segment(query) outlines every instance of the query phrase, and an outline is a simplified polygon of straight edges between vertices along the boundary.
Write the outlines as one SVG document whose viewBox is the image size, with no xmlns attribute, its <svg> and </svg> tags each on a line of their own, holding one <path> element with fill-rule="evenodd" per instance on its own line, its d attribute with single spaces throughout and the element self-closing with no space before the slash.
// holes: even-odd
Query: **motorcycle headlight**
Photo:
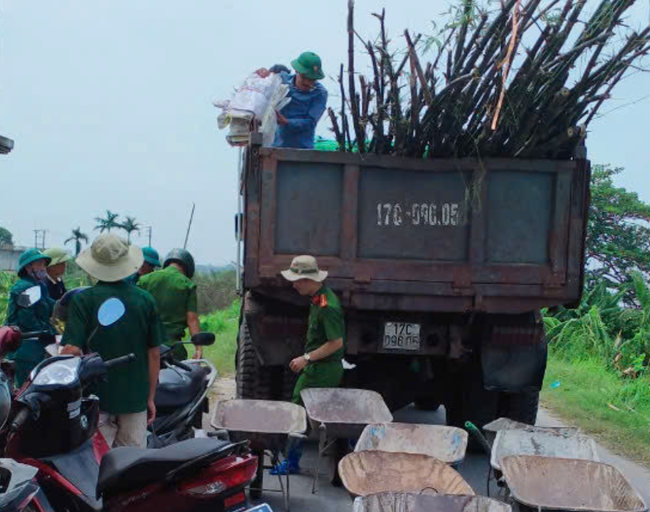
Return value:
<svg viewBox="0 0 650 512">
<path fill-rule="evenodd" d="M 38 374 L 33 380 L 34 384 L 39 386 L 56 385 L 70 385 L 78 379 L 78 358 L 70 358 L 68 359 L 59 360 L 41 369 Z"/>
</svg>

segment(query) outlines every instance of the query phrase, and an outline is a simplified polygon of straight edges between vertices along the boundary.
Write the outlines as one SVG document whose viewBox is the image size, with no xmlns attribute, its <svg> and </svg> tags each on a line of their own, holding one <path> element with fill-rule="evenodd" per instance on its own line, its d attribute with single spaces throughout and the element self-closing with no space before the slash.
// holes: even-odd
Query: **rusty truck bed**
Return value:
<svg viewBox="0 0 650 512">
<path fill-rule="evenodd" d="M 250 146 L 243 176 L 244 209 L 244 287 L 292 302 L 295 296 L 279 274 L 297 254 L 314 254 L 329 273 L 328 283 L 340 294 L 344 306 L 362 310 L 372 310 L 513 313 L 579 301 L 582 287 L 586 222 L 588 212 L 590 168 L 588 160 L 570 161 L 475 159 L 423 160 L 302 150 L 274 149 Z"/>
</svg>

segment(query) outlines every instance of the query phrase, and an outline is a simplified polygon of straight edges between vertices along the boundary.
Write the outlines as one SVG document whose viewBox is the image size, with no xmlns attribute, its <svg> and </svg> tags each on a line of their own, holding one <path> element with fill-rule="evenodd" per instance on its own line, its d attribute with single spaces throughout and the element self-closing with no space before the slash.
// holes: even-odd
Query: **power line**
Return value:
<svg viewBox="0 0 650 512">
<path fill-rule="evenodd" d="M 39 237 L 40 239 L 40 249 L 45 249 L 45 247 L 46 233 L 50 230 L 44 229 L 35 229 L 33 230 L 35 237 L 34 242 L 34 246 L 35 248 L 39 248 Z"/>
</svg>

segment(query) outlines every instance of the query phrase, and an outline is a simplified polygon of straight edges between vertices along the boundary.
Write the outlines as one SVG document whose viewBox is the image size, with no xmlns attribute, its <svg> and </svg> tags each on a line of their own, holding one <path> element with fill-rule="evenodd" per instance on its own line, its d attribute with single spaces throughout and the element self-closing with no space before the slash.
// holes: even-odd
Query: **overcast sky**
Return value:
<svg viewBox="0 0 650 512">
<path fill-rule="evenodd" d="M 13 231 L 17 244 L 33 245 L 33 229 L 47 229 L 47 245 L 61 245 L 77 225 L 94 238 L 94 219 L 107 209 L 134 217 L 145 226 L 153 226 L 153 245 L 162 252 L 182 244 L 192 202 L 197 206 L 189 246 L 200 263 L 222 264 L 234 259 L 233 217 L 236 207 L 236 154 L 216 127 L 217 112 L 211 100 L 226 98 L 247 73 L 262 66 L 289 62 L 305 49 L 321 54 L 325 70 L 331 78 L 347 55 L 346 0 L 313 1 L 209 0 L 2 0 L 0 4 L 0 133 L 16 140 L 13 153 L 0 157 L 0 224 Z M 588 140 L 589 155 L 594 163 L 610 163 L 627 168 L 619 182 L 650 202 L 648 167 L 649 98 L 617 111 L 592 124 Z M 357 26 L 360 34 L 375 35 L 377 22 L 369 13 L 386 6 L 389 29 L 397 41 L 404 28 L 430 33 L 430 22 L 446 10 L 447 0 L 357 0 Z M 650 74 L 639 73 L 621 85 L 604 112 L 650 95 Z M 648 1 L 638 0 L 632 25 L 648 24 Z M 330 104 L 338 104 L 335 84 L 330 77 L 324 82 L 330 91 Z M 328 122 L 322 121 L 318 132 L 327 136 Z M 135 242 L 146 246 L 144 233 Z"/>
</svg>

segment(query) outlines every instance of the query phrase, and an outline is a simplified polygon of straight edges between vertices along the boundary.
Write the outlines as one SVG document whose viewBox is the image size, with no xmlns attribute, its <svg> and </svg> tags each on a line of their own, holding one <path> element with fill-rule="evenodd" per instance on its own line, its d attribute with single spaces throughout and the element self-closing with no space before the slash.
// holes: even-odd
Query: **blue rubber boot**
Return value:
<svg viewBox="0 0 650 512">
<path fill-rule="evenodd" d="M 270 475 L 275 475 L 300 474 L 300 460 L 302 456 L 304 440 L 298 440 L 294 442 L 290 442 L 290 446 L 288 448 L 288 454 L 285 460 L 277 464 L 274 468 L 270 470 Z"/>
</svg>

